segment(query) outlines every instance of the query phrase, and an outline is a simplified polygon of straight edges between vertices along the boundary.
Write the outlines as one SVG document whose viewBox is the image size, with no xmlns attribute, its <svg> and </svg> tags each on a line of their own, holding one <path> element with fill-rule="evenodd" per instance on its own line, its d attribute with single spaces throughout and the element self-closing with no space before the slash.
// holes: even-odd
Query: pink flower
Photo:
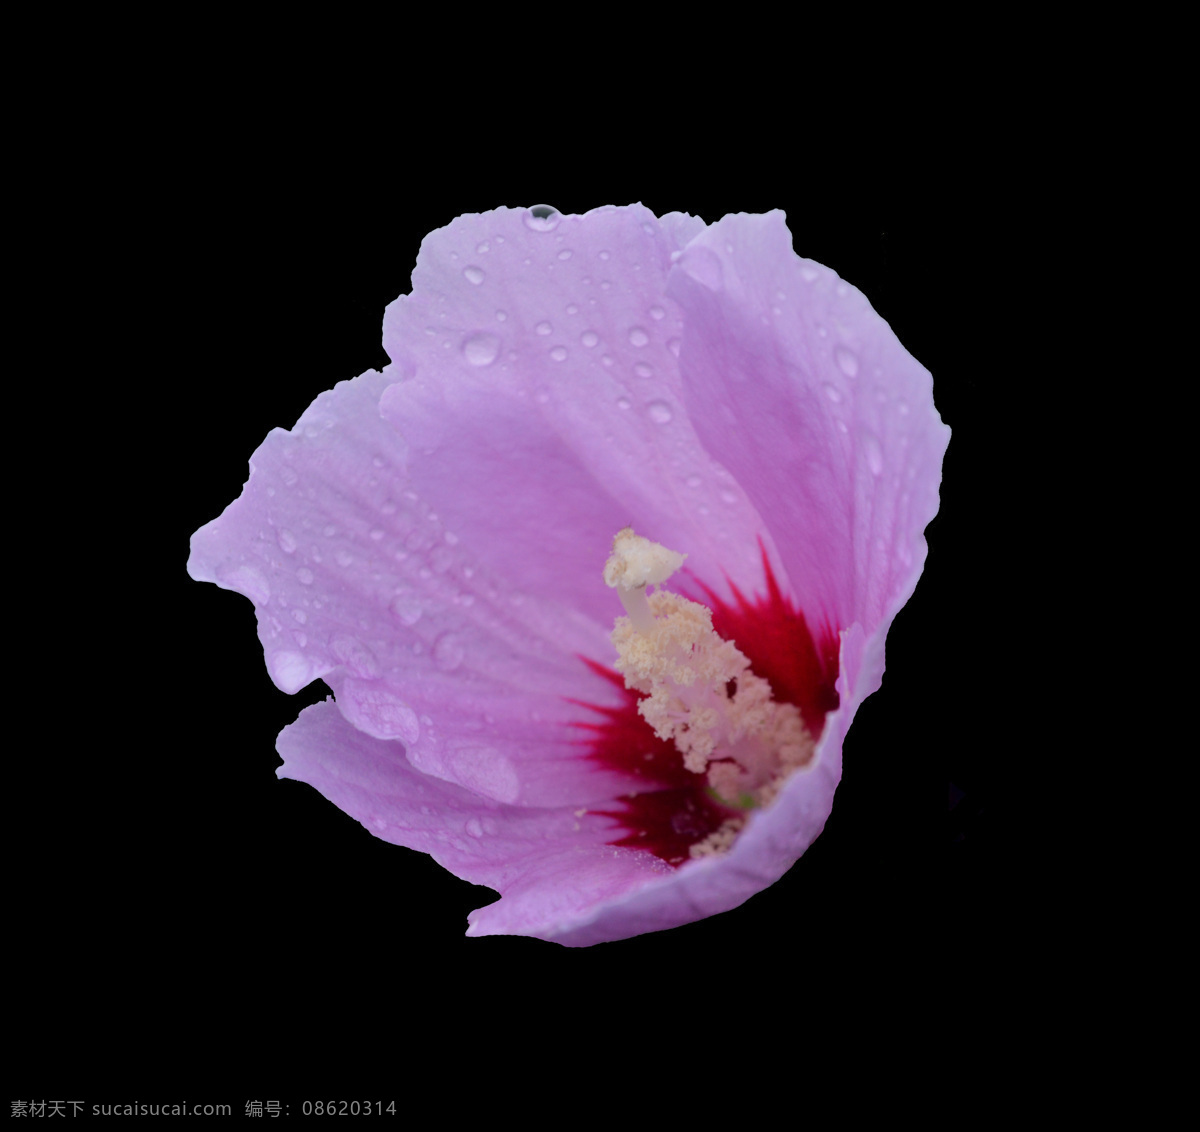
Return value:
<svg viewBox="0 0 1200 1132">
<path fill-rule="evenodd" d="M 255 454 L 242 496 L 194 536 L 188 572 L 253 600 L 270 676 L 287 693 L 324 678 L 336 696 L 307 710 L 279 736 L 280 775 L 307 781 L 380 838 L 429 853 L 453 874 L 500 891 L 502 899 L 471 914 L 469 934 L 526 934 L 579 946 L 671 927 L 733 908 L 780 877 L 822 831 L 840 775 L 842 742 L 859 704 L 881 685 L 886 631 L 920 578 L 949 433 L 933 407 L 931 379 L 861 295 L 826 268 L 794 256 L 782 213 L 728 216 L 716 224 L 632 206 L 564 217 L 545 207 L 463 216 L 424 240 L 409 294 L 387 307 L 383 341 L 392 363 L 321 394 L 291 431 L 274 430 Z M 611 635 L 622 606 L 601 576 L 616 533 L 628 526 L 688 558 L 668 588 L 711 607 L 714 629 L 750 662 L 742 678 L 697 684 L 729 712 L 758 676 L 773 717 L 809 736 L 790 764 L 774 763 L 735 799 L 713 770 L 720 765 L 744 787 L 752 772 L 718 742 L 705 771 L 684 766 L 686 726 L 658 737 L 637 709 L 651 686 L 625 687 Z"/>
</svg>

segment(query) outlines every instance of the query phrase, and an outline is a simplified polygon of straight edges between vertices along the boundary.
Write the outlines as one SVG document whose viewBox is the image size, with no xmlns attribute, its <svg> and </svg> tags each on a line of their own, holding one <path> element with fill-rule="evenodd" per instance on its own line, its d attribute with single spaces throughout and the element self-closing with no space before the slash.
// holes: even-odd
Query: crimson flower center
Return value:
<svg viewBox="0 0 1200 1132">
<path fill-rule="evenodd" d="M 811 763 L 827 712 L 836 706 L 837 636 L 827 625 L 815 640 L 803 616 L 782 594 L 763 550 L 767 596 L 750 602 L 733 586 L 734 604 L 726 603 L 701 584 L 709 605 L 669 591 L 645 594 L 646 585 L 662 583 L 681 566 L 684 556 L 638 536 L 629 528 L 617 534 L 604 576 L 631 615 L 618 619 L 612 637 L 617 653 L 615 672 L 587 660 L 589 667 L 623 689 L 623 703 L 618 709 L 588 705 L 605 720 L 580 725 L 591 733 L 589 757 L 609 768 L 621 770 L 637 779 L 640 787 L 618 800 L 617 809 L 600 811 L 620 822 L 621 834 L 612 844 L 647 850 L 672 864 L 729 850 L 754 811 L 769 806 L 790 777 Z"/>
</svg>

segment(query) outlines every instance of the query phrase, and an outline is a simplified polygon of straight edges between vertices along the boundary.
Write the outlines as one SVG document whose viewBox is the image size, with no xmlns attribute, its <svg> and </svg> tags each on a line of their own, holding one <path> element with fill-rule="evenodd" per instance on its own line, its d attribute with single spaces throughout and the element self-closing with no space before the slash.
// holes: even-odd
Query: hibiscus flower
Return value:
<svg viewBox="0 0 1200 1132">
<path fill-rule="evenodd" d="M 322 393 L 290 431 L 274 430 L 255 454 L 242 496 L 194 536 L 188 572 L 252 599 L 271 679 L 289 694 L 322 678 L 335 696 L 306 710 L 279 737 L 280 775 L 308 782 L 380 838 L 428 853 L 455 874 L 502 895 L 470 916 L 469 934 L 524 934 L 580 946 L 675 926 L 733 908 L 780 877 L 822 831 L 840 777 L 842 743 L 859 704 L 881 685 L 887 629 L 920 577 L 949 433 L 933 406 L 931 380 L 860 293 L 826 268 L 795 256 L 782 213 L 727 216 L 716 224 L 630 205 L 568 217 L 543 206 L 464 216 L 424 239 L 409 293 L 387 307 L 383 343 L 392 363 Z"/>
</svg>

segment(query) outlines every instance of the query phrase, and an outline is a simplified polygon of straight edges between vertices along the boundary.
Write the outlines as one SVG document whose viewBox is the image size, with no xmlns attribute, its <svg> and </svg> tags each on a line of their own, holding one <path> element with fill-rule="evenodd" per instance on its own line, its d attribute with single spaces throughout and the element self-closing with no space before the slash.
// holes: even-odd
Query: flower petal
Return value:
<svg viewBox="0 0 1200 1132">
<path fill-rule="evenodd" d="M 884 627 L 913 592 L 927 552 L 922 531 L 937 512 L 941 465 L 950 434 L 933 407 L 931 374 L 912 358 L 862 294 L 824 266 L 796 257 L 782 211 L 761 215 L 729 215 L 696 237 L 682 254 L 666 288 L 683 310 L 686 326 L 681 360 L 686 408 L 706 449 L 732 472 L 769 525 L 791 583 L 805 612 L 843 628 L 860 621 L 868 633 Z"/>
<path fill-rule="evenodd" d="M 307 782 L 379 838 L 429 854 L 455 875 L 499 891 L 503 899 L 472 913 L 472 934 L 523 934 L 552 939 L 599 906 L 611 902 L 672 870 L 647 853 L 614 848 L 606 842 L 613 836 L 612 820 L 569 807 L 537 808 L 504 805 L 450 783 L 421 774 L 410 766 L 399 743 L 374 739 L 353 728 L 330 701 L 308 707 L 278 738 L 278 750 L 284 760 L 278 776 Z"/>
<path fill-rule="evenodd" d="M 466 544 L 521 590 L 580 611 L 605 626 L 621 611 L 613 594 L 597 581 L 614 534 L 630 523 L 668 545 L 687 548 L 689 568 L 723 591 L 725 574 L 749 584 L 759 577 L 758 538 L 766 529 L 737 484 L 704 450 L 682 408 L 677 358 L 681 329 L 678 309 L 663 295 L 672 252 L 704 225 L 679 216 L 658 219 L 640 205 L 556 218 L 553 228 L 529 224 L 529 211 L 507 209 L 459 219 L 424 240 L 413 277 L 413 292 L 388 306 L 383 340 L 401 380 L 386 392 L 380 409 L 409 443 L 411 483 Z"/>
<path fill-rule="evenodd" d="M 268 670 L 277 686 L 290 693 L 321 677 L 334 689 L 341 713 L 369 736 L 403 741 L 417 765 L 494 798 L 538 804 L 605 800 L 637 783 L 580 758 L 573 723 L 591 720 L 590 713 L 570 700 L 612 703 L 611 691 L 578 657 L 608 658 L 607 629 L 552 603 L 528 601 L 469 552 L 403 481 L 401 442 L 376 407 L 389 378 L 371 371 L 320 396 L 291 431 L 273 430 L 251 459 L 251 475 L 239 499 L 193 536 L 190 575 L 242 593 L 254 601 Z"/>
</svg>

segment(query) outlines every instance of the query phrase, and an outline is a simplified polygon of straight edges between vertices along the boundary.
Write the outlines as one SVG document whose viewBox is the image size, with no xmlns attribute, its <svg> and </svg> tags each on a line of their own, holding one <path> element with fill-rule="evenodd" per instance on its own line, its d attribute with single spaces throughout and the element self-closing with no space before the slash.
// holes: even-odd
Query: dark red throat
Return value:
<svg viewBox="0 0 1200 1132">
<path fill-rule="evenodd" d="M 622 690 L 622 704 L 614 708 L 584 704 L 602 718 L 579 726 L 588 732 L 588 757 L 609 769 L 622 771 L 645 784 L 641 790 L 618 799 L 615 809 L 599 811 L 618 820 L 625 833 L 611 844 L 647 850 L 674 866 L 689 860 L 691 846 L 709 836 L 736 813 L 715 801 L 708 791 L 706 779 L 685 769 L 676 744 L 658 739 L 637 710 L 640 695 L 625 688 L 623 678 L 613 670 L 582 657 L 589 668 Z M 701 582 L 694 580 L 704 597 L 685 595 L 704 602 L 712 611 L 714 629 L 724 640 L 732 640 L 750 661 L 752 671 L 770 682 L 775 700 L 796 705 L 813 737 L 820 737 L 827 713 L 837 708 L 838 637 L 836 629 L 825 622 L 813 633 L 804 616 L 781 591 L 764 548 L 762 558 L 767 593 L 748 598 L 731 584 L 734 601 L 728 604 Z"/>
</svg>

